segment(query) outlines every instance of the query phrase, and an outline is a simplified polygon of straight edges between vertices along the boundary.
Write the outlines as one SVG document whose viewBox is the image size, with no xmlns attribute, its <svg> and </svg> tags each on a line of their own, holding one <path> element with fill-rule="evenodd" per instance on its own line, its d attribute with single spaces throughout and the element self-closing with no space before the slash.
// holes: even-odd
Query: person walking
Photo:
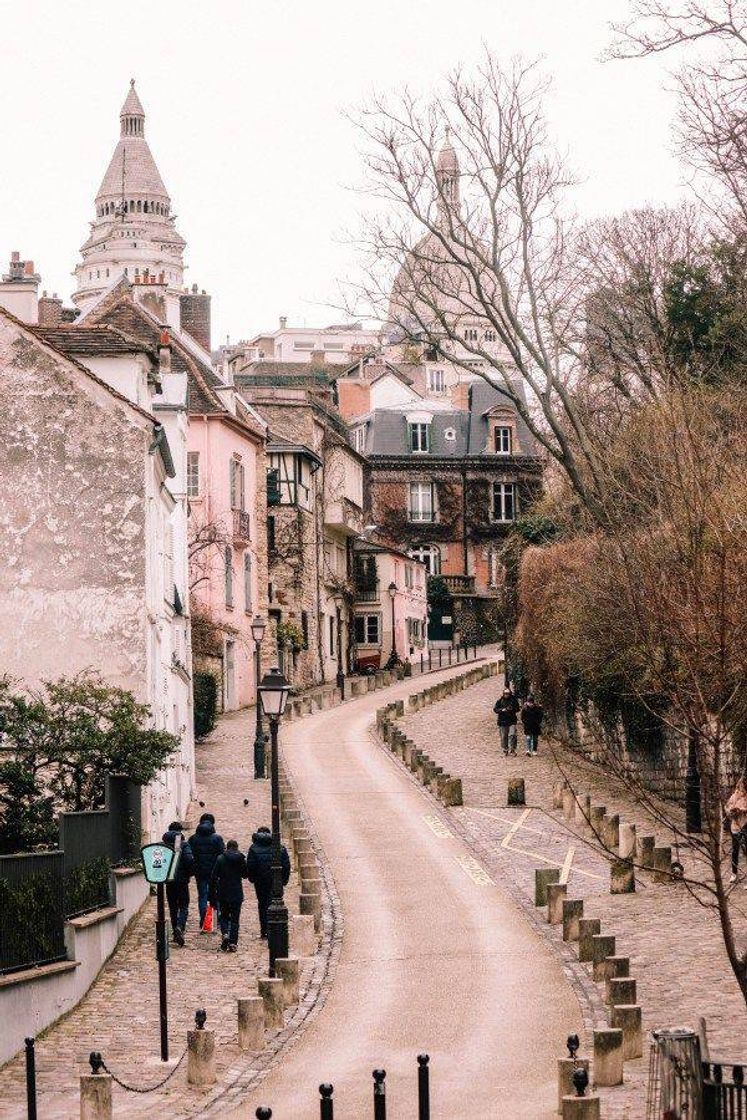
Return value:
<svg viewBox="0 0 747 1120">
<path fill-rule="evenodd" d="M 733 883 L 737 880 L 740 849 L 747 854 L 747 778 L 741 777 L 737 782 L 735 788 L 726 804 L 725 809 L 730 828 L 732 844 L 731 865 L 732 872 L 730 882 Z"/>
<path fill-rule="evenodd" d="M 272 895 L 272 834 L 268 827 L 259 827 L 252 837 L 252 843 L 247 855 L 247 877 L 254 886 L 257 899 L 261 938 L 266 939 L 268 911 Z M 287 885 L 290 875 L 290 859 L 285 845 L 281 845 L 281 869 L 283 886 Z"/>
<path fill-rule="evenodd" d="M 529 693 L 521 711 L 521 720 L 525 736 L 527 756 L 536 755 L 538 750 L 538 741 L 541 730 L 544 713 L 542 707 L 537 704 L 533 694 Z"/>
<path fill-rule="evenodd" d="M 177 869 L 173 879 L 166 882 L 166 896 L 172 929 L 173 941 L 182 948 L 185 942 L 184 933 L 186 926 L 190 901 L 189 880 L 194 872 L 194 857 L 189 843 L 183 836 L 183 826 L 179 821 L 172 821 L 162 838 L 162 843 L 171 849 L 176 850 L 178 836 L 182 837 L 179 849 Z"/>
<path fill-rule="evenodd" d="M 206 813 L 201 816 L 196 830 L 189 842 L 194 859 L 194 873 L 197 887 L 198 905 L 201 931 L 202 933 L 209 900 L 209 891 L 211 878 L 217 859 L 226 850 L 223 838 L 216 832 L 214 814 Z"/>
<path fill-rule="evenodd" d="M 505 755 L 516 754 L 517 728 L 517 717 L 519 709 L 518 701 L 507 685 L 496 703 L 493 710 L 496 715 L 502 748 Z"/>
<path fill-rule="evenodd" d="M 247 877 L 247 867 L 245 855 L 239 851 L 238 841 L 232 839 L 227 842 L 225 852 L 218 856 L 211 876 L 209 896 L 213 905 L 217 906 L 222 939 L 220 950 L 233 952 L 237 951 L 241 909 L 244 898 L 242 880 Z"/>
</svg>

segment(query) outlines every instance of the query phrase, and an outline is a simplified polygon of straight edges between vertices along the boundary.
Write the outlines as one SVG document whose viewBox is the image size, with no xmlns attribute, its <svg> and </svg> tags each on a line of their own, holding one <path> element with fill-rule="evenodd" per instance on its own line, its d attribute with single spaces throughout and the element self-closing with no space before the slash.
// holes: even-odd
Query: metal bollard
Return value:
<svg viewBox="0 0 747 1120">
<path fill-rule="evenodd" d="M 265 1106 L 261 1106 L 256 1109 L 255 1116 L 258 1120 L 271 1120 L 272 1115 L 272 1111 L 269 1107 Z"/>
<path fill-rule="evenodd" d="M 429 1056 L 426 1054 L 421 1054 L 417 1056 L 418 1068 L 418 1120 L 430 1120 L 429 1072 Z"/>
<path fill-rule="evenodd" d="M 320 1100 L 320 1120 L 333 1120 L 333 1113 L 334 1103 L 332 1099 L 333 1091 L 333 1085 L 328 1083 L 324 1083 L 319 1086 Z"/>
<path fill-rule="evenodd" d="M 424 655 L 421 651 L 420 662 L 420 669 L 421 675 L 423 674 L 424 670 Z"/>
<path fill-rule="evenodd" d="M 452 648 L 450 645 L 449 650 L 449 667 L 451 667 L 452 661 Z"/>
<path fill-rule="evenodd" d="M 37 1120 L 36 1081 L 35 1054 L 35 1038 L 25 1038 L 25 1045 L 26 1089 L 27 1095 L 27 1112 L 28 1120 Z"/>
<path fill-rule="evenodd" d="M 373 1092 L 374 1106 L 374 1120 L 386 1120 L 386 1095 L 385 1080 L 386 1074 L 385 1070 L 378 1069 L 373 1071 L 374 1088 Z"/>
</svg>

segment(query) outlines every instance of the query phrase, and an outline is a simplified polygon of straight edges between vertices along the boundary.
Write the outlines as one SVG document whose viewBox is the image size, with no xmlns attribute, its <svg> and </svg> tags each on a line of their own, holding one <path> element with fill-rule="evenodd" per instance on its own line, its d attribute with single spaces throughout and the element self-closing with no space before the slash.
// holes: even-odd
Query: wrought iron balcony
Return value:
<svg viewBox="0 0 747 1120">
<path fill-rule="evenodd" d="M 378 582 L 372 583 L 365 582 L 365 583 L 356 584 L 355 589 L 355 600 L 359 603 L 371 603 L 379 601 L 379 587 Z"/>
<path fill-rule="evenodd" d="M 249 543 L 251 539 L 250 522 L 250 517 L 249 513 L 243 510 L 234 509 L 233 512 L 233 537 L 235 542 L 245 543 Z"/>
</svg>

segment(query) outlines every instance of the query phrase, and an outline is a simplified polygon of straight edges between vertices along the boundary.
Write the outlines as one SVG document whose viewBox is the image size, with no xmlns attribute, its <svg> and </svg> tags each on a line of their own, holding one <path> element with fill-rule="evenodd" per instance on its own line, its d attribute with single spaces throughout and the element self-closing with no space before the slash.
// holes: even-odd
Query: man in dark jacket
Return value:
<svg viewBox="0 0 747 1120">
<path fill-rule="evenodd" d="M 226 846 L 226 851 L 217 858 L 213 871 L 210 886 L 210 899 L 219 909 L 221 932 L 223 936 L 221 951 L 237 951 L 241 907 L 244 899 L 242 881 L 247 875 L 246 857 L 238 850 L 238 841 L 229 839 Z"/>
<path fill-rule="evenodd" d="M 214 815 L 207 813 L 201 816 L 197 829 L 189 841 L 194 859 L 194 873 L 197 886 L 200 926 L 203 926 L 208 903 L 210 881 L 217 859 L 225 850 L 225 844 L 222 837 L 216 833 Z"/>
<path fill-rule="evenodd" d="M 493 709 L 497 716 L 497 721 L 502 747 L 505 755 L 516 753 L 517 716 L 519 709 L 518 700 L 507 686 L 501 696 L 496 702 Z"/>
<path fill-rule="evenodd" d="M 261 827 L 252 835 L 252 844 L 247 855 L 247 877 L 254 885 L 257 898 L 260 927 L 260 934 L 263 939 L 267 939 L 267 924 L 268 910 L 272 895 L 272 836 L 269 828 Z M 281 844 L 281 868 L 283 885 L 287 884 L 290 877 L 290 861 L 286 847 Z"/>
<path fill-rule="evenodd" d="M 173 938 L 178 946 L 184 946 L 184 931 L 186 927 L 190 899 L 189 892 L 189 880 L 194 871 L 194 857 L 189 844 L 183 836 L 183 826 L 179 821 L 173 821 L 162 837 L 162 843 L 173 850 L 177 849 L 177 838 L 181 836 L 177 867 L 174 877 L 166 883 L 166 895 L 172 928 Z"/>
<path fill-rule="evenodd" d="M 534 696 L 530 693 L 521 711 L 521 718 L 526 740 L 526 755 L 537 755 L 538 741 L 541 730 L 544 712 L 542 707 L 535 702 Z"/>
</svg>

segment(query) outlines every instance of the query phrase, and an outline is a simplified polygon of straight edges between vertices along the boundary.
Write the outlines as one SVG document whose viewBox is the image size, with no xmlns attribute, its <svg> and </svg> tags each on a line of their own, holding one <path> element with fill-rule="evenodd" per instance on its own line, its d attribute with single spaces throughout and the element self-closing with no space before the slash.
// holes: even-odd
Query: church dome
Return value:
<svg viewBox="0 0 747 1120">
<path fill-rule="evenodd" d="M 160 201 L 171 201 L 144 135 L 145 113 L 135 88 L 133 79 L 127 96 L 120 112 L 121 134 L 96 197 L 97 204 L 115 198 L 154 198 Z"/>
</svg>

